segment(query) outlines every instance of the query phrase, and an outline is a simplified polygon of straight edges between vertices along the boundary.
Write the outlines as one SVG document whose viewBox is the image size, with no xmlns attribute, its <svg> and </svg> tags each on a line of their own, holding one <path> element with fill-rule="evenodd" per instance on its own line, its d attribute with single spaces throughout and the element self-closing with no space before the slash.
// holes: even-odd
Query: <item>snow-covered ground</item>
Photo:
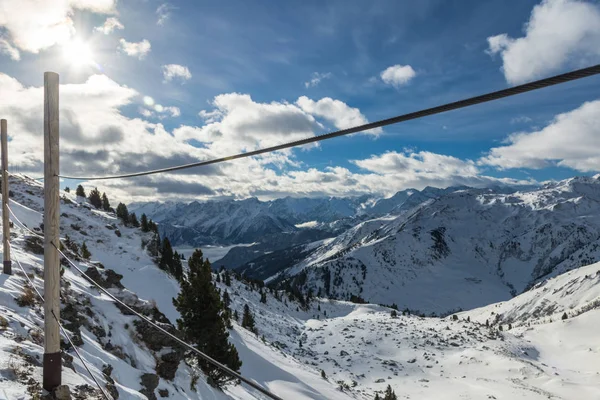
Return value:
<svg viewBox="0 0 600 400">
<path fill-rule="evenodd" d="M 255 316 L 258 335 L 251 333 L 234 322 L 230 337 L 243 360 L 242 373 L 286 399 L 371 399 L 390 384 L 400 398 L 489 399 L 599 399 L 600 377 L 600 308 L 600 264 L 594 264 L 556 277 L 511 300 L 441 319 L 399 314 L 393 319 L 387 307 L 314 298 L 305 310 L 283 293 L 275 294 L 267 291 L 266 303 L 261 303 L 258 288 L 234 279 L 228 288 L 222 281 L 216 285 L 230 294 L 233 308 L 240 314 L 247 303 Z M 158 333 L 138 329 L 133 316 L 123 314 L 108 297 L 102 294 L 70 268 L 64 268 L 62 321 L 71 332 L 80 336 L 83 342 L 79 350 L 103 385 L 113 382 L 120 399 L 141 399 L 165 396 L 171 399 L 262 399 L 266 398 L 245 386 L 229 386 L 223 393 L 207 385 L 203 376 L 191 389 L 193 369 L 180 360 L 172 378 L 157 377 L 157 366 L 163 362 L 162 356 L 174 352 L 167 341 L 156 348 Z M 109 281 L 107 271 L 112 270 L 121 275 L 122 288 L 113 282 L 109 290 L 123 300 L 154 316 L 160 311 L 172 323 L 178 316 L 171 299 L 178 293 L 178 283 L 155 266 L 141 242 L 149 239 L 137 229 L 125 227 L 111 215 L 91 209 L 72 195 L 64 193 L 73 204 L 61 203 L 61 232 L 80 245 L 85 239 L 102 277 Z M 0 315 L 6 318 L 7 326 L 0 325 L 0 399 L 28 399 L 34 396 L 27 391 L 39 392 L 43 346 L 41 331 L 43 320 L 41 304 L 20 307 L 17 302 L 24 292 L 25 281 L 14 263 L 12 276 L 0 275 Z M 41 222 L 42 197 L 40 184 L 11 179 L 12 209 L 29 228 L 37 228 Z M 38 289 L 43 290 L 42 272 L 43 262 L 25 231 L 15 226 L 11 237 L 15 258 L 21 261 Z M 86 393 L 83 384 L 95 387 L 76 357 L 72 360 L 73 370 L 66 360 L 62 379 L 82 398 L 100 398 L 99 393 Z M 139 392 L 155 375 L 157 384 L 148 396 Z M 73 350 L 66 350 L 67 359 L 74 355 Z M 560 319 L 565 310 L 569 317 L 565 320 Z M 84 270 L 92 264 L 81 262 Z"/>
</svg>

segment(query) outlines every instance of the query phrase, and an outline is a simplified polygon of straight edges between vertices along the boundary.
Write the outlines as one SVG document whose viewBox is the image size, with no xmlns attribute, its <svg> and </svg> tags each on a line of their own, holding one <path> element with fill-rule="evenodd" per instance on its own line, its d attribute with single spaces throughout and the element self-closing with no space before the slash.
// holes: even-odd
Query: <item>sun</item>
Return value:
<svg viewBox="0 0 600 400">
<path fill-rule="evenodd" d="M 63 56 L 66 62 L 75 68 L 79 68 L 87 66 L 91 66 L 95 65 L 93 53 L 91 47 L 80 39 L 73 39 L 63 45 Z"/>
</svg>

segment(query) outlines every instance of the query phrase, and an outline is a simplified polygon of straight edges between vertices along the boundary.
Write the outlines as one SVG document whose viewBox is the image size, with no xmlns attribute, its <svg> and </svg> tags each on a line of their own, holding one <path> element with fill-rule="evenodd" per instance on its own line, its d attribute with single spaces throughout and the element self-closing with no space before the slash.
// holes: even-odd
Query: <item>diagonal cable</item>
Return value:
<svg viewBox="0 0 600 400">
<path fill-rule="evenodd" d="M 421 118 L 492 101 L 528 92 L 595 75 L 600 73 L 600 64 L 581 69 L 501 90 L 426 109 L 397 116 L 391 118 L 307 138 L 283 144 L 215 159 L 148 171 L 107 176 L 100 176 L 82 177 L 63 175 L 57 175 L 61 178 L 81 180 L 101 180 L 127 178 L 150 175 L 181 170 L 190 168 L 210 165 L 253 156 L 321 141 L 398 123 Z"/>
</svg>

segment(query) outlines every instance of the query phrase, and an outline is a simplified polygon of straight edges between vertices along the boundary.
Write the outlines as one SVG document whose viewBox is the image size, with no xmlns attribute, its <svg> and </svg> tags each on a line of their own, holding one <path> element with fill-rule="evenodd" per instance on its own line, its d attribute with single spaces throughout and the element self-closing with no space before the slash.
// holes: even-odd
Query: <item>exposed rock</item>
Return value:
<svg viewBox="0 0 600 400">
<path fill-rule="evenodd" d="M 158 375 L 164 379 L 169 380 L 173 380 L 177 371 L 179 364 L 183 358 L 185 352 L 181 351 L 174 351 L 162 355 L 159 361 L 157 361 L 156 371 Z"/>
<path fill-rule="evenodd" d="M 39 237 L 35 236 L 26 236 L 24 242 L 24 249 L 29 252 L 34 253 L 32 254 L 43 255 L 44 253 L 44 246 L 43 241 L 44 240 Z"/>
<path fill-rule="evenodd" d="M 158 400 L 154 392 L 157 387 L 159 383 L 159 378 L 157 374 L 146 373 L 141 376 L 141 384 L 143 388 L 140 393 L 145 395 L 149 400 Z"/>
<path fill-rule="evenodd" d="M 72 400 L 70 389 L 67 385 L 59 385 L 54 391 L 54 396 L 56 400 Z"/>
</svg>

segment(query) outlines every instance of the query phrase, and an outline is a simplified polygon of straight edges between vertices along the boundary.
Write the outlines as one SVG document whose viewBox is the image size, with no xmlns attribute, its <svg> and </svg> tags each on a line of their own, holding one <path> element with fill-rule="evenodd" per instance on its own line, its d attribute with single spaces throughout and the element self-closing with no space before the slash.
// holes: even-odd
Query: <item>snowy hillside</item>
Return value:
<svg viewBox="0 0 600 400">
<path fill-rule="evenodd" d="M 371 400 L 390 385 L 400 398 L 495 399 L 545 399 L 550 398 L 593 399 L 600 384 L 600 371 L 597 361 L 600 351 L 599 327 L 600 263 L 562 274 L 507 302 L 440 319 L 406 315 L 391 316 L 391 308 L 317 298 L 297 300 L 289 293 L 263 288 L 258 284 L 233 279 L 228 287 L 221 272 L 216 286 L 231 297 L 230 307 L 240 315 L 247 304 L 256 322 L 256 334 L 234 322 L 229 335 L 243 362 L 241 373 L 286 399 L 315 400 Z M 115 399 L 265 399 L 246 386 L 228 386 L 224 393 L 207 385 L 203 375 L 183 361 L 179 348 L 119 308 L 70 268 L 65 265 L 61 300 L 63 321 L 92 371 Z M 156 266 L 141 244 L 149 239 L 140 230 L 123 226 L 112 214 L 98 211 L 65 192 L 61 208 L 61 235 L 80 245 L 85 241 L 92 254 L 91 260 L 77 263 L 119 298 L 169 328 L 178 316 L 171 300 L 179 290 L 177 282 Z M 43 321 L 41 304 L 25 288 L 25 280 L 14 263 L 12 276 L 0 275 L 0 341 L 0 399 L 29 399 L 40 393 Z M 11 206 L 19 219 L 32 229 L 40 228 L 42 203 L 41 186 L 35 182 L 11 178 Z M 16 225 L 11 232 L 15 258 L 21 261 L 38 289 L 43 291 L 43 256 L 38 240 Z M 63 379 L 77 399 L 101 399 L 72 349 L 64 348 Z M 395 218 L 366 222 L 343 238 L 349 246 L 359 237 L 379 235 Z M 332 244 L 326 241 L 314 245 L 319 250 Z M 434 297 L 435 293 L 422 290 L 421 297 Z M 567 310 L 567 320 L 557 317 Z M 492 316 L 502 314 L 497 323 Z"/>
<path fill-rule="evenodd" d="M 280 263 L 281 272 L 271 277 L 271 281 L 291 280 L 292 285 L 304 290 L 339 299 L 349 299 L 353 294 L 374 303 L 393 304 L 427 313 L 445 313 L 460 309 L 467 309 L 505 300 L 525 290 L 539 279 L 555 275 L 600 260 L 600 176 L 574 178 L 548 185 L 538 190 L 505 194 L 486 189 L 470 189 L 455 191 L 427 201 L 399 215 L 365 221 L 315 249 L 296 265 Z M 245 267 L 248 274 L 263 267 L 253 259 L 251 268 Z M 425 292 L 432 296 L 421 296 Z"/>
</svg>

